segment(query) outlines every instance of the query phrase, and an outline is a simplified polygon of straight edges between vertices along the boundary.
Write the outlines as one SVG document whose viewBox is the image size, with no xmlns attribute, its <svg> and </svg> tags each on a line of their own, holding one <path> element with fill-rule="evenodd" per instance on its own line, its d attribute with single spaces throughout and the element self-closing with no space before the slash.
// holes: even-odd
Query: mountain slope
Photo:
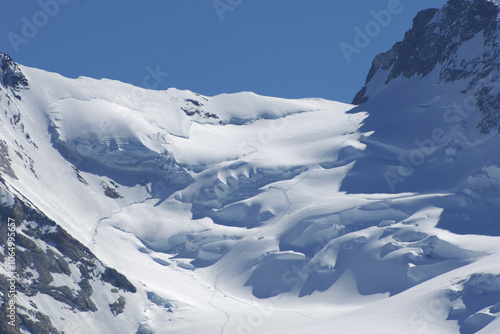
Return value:
<svg viewBox="0 0 500 334">
<path fill-rule="evenodd" d="M 498 220 L 498 155 L 493 153 L 498 145 L 498 107 L 496 103 L 499 97 L 498 82 L 499 78 L 498 49 L 498 5 L 493 1 L 450 1 L 441 11 L 429 10 L 420 13 L 414 21 L 414 27 L 407 33 L 403 42 L 398 43 L 389 51 L 377 57 L 368 76 L 366 85 L 354 99 L 358 102 L 366 101 L 352 112 L 362 110 L 370 113 L 361 130 L 375 132 L 363 142 L 368 145 L 364 157 L 358 160 L 351 172 L 355 177 L 346 177 L 341 189 L 351 192 L 444 192 L 450 194 L 444 202 L 435 204 L 445 209 L 438 225 L 457 233 L 478 233 L 490 235 L 500 235 Z M 360 176 L 359 170 L 367 171 L 369 165 L 369 172 Z"/>
<path fill-rule="evenodd" d="M 289 100 L 265 97 L 248 92 L 207 97 L 186 90 L 149 91 L 111 80 L 72 79 L 15 64 L 8 56 L 1 54 L 0 175 L 2 179 L 2 228 L 12 218 L 18 221 L 19 321 L 24 321 L 20 332 L 67 333 L 88 333 L 87 322 L 94 333 L 308 333 L 312 331 L 356 333 L 496 333 L 500 328 L 500 269 L 497 265 L 500 255 L 498 215 L 500 172 L 497 149 L 497 2 L 483 0 L 467 1 L 452 0 L 441 10 L 432 9 L 420 13 L 403 41 L 375 59 L 366 84 L 350 105 L 318 99 Z M 29 252 L 44 258 L 48 268 L 35 268 L 27 258 Z M 34 320 L 40 311 L 38 330 L 27 320 Z M 61 249 L 59 238 L 74 246 Z M 40 281 L 49 274 L 58 279 Z M 51 266 L 55 258 L 61 265 Z"/>
</svg>

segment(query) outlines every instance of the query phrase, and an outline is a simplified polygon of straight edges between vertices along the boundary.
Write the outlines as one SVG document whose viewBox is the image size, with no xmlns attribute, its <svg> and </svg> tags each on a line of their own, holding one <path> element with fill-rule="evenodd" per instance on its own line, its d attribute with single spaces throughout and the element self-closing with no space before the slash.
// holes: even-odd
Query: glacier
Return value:
<svg viewBox="0 0 500 334">
<path fill-rule="evenodd" d="M 7 333 L 304 333 L 496 333 L 500 331 L 500 162 L 498 154 L 498 3 L 485 0 L 463 1 L 451 0 L 441 9 L 429 9 L 418 14 L 404 40 L 375 58 L 365 85 L 350 104 L 315 98 L 294 100 L 260 96 L 250 92 L 206 96 L 173 88 L 163 91 L 147 90 L 113 80 L 88 78 L 68 79 L 57 74 L 16 64 L 10 57 L 0 52 L 0 214 L 2 231 L 10 217 L 17 222 L 18 328 L 11 329 L 3 317 L 0 328 Z M 8 275 L 5 256 L 1 254 L 0 285 L 4 293 Z M 2 294 L 0 311 L 5 312 L 6 294 Z M 5 255 L 5 232 L 0 237 Z"/>
</svg>

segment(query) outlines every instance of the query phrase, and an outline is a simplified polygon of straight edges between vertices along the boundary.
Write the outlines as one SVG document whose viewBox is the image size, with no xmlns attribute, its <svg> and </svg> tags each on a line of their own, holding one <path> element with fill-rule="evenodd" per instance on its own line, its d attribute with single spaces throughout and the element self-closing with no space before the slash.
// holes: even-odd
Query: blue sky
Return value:
<svg viewBox="0 0 500 334">
<path fill-rule="evenodd" d="M 165 89 L 172 87 L 191 90 L 206 95 L 244 91 L 253 91 L 259 94 L 290 98 L 316 97 L 349 102 L 362 85 L 375 55 L 388 49 L 396 42 L 402 39 L 417 12 L 426 8 L 443 6 L 445 0 L 212 0 L 100 0 L 41 0 L 37 1 L 9 1 L 3 4 L 0 14 L 0 51 L 6 52 L 23 65 L 40 68 L 70 77 L 84 76 L 115 79 L 136 85 Z M 347 58 L 339 45 L 356 47 Z M 367 33 L 367 39 L 355 41 L 356 31 Z M 382 12 L 390 16 L 381 16 L 378 22 L 373 14 Z"/>
</svg>

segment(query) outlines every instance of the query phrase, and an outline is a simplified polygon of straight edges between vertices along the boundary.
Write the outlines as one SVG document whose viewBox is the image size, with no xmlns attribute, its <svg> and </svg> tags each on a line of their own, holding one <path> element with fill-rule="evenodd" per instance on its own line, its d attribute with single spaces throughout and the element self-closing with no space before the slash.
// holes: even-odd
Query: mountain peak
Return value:
<svg viewBox="0 0 500 334">
<path fill-rule="evenodd" d="M 450 0 L 441 10 L 429 9 L 419 12 L 413 21 L 413 26 L 405 35 L 403 41 L 397 43 L 388 51 L 380 54 L 375 57 L 363 88 L 354 97 L 352 104 L 362 104 L 375 97 L 383 91 L 389 89 L 389 84 L 396 79 L 409 80 L 413 77 L 427 80 L 428 85 L 445 85 L 453 83 L 461 83 L 460 94 L 467 94 L 475 97 L 476 102 L 475 106 L 483 116 L 477 125 L 481 133 L 485 134 L 500 126 L 500 94 L 495 88 L 500 77 L 500 50 L 498 46 L 498 36 L 499 25 L 498 16 L 500 11 L 497 2 L 485 0 Z"/>
<path fill-rule="evenodd" d="M 0 52 L 0 86 L 6 88 L 10 88 L 15 91 L 19 91 L 19 90 L 27 87 L 28 83 L 24 75 L 19 68 L 17 64 L 13 61 L 11 57 L 4 53 Z"/>
<path fill-rule="evenodd" d="M 382 53 L 375 57 L 363 88 L 357 94 L 353 100 L 353 104 L 360 104 L 375 96 L 378 91 L 391 81 L 397 78 L 425 77 L 435 70 L 439 70 L 439 79 L 437 83 L 444 83 L 472 77 L 482 77 L 490 75 L 493 69 L 498 66 L 497 56 L 498 50 L 496 41 L 497 37 L 499 8 L 496 2 L 485 0 L 466 1 L 462 0 L 451 0 L 441 9 L 429 9 L 419 12 L 413 21 L 413 26 L 405 35 L 403 41 L 396 43 L 389 51 Z M 464 44 L 470 41 L 477 36 L 484 48 L 466 51 L 472 51 L 476 54 L 465 59 L 458 52 Z M 488 68 L 478 65 L 486 64 Z"/>
</svg>

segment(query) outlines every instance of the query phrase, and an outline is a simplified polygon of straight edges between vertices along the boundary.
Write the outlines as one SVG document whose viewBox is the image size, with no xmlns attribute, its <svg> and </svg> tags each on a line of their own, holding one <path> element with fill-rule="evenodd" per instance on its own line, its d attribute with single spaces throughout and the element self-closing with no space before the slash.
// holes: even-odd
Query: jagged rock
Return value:
<svg viewBox="0 0 500 334">
<path fill-rule="evenodd" d="M 372 79 L 377 75 L 382 75 L 386 85 L 397 78 L 425 77 L 435 70 L 439 71 L 438 85 L 464 80 L 468 81 L 467 88 L 463 93 L 473 92 L 477 100 L 476 107 L 483 116 L 477 125 L 481 133 L 486 134 L 500 125 L 500 94 L 496 88 L 499 78 L 498 71 L 500 67 L 500 51 L 497 41 L 499 26 L 497 18 L 499 11 L 498 5 L 493 2 L 485 0 L 464 1 L 460 0 L 450 0 L 441 10 L 429 9 L 419 12 L 413 21 L 413 26 L 405 35 L 404 40 L 395 44 L 390 50 L 379 55 L 375 58 L 366 80 L 365 86 L 356 94 L 352 102 L 354 104 L 361 104 L 367 102 L 371 97 L 370 88 L 373 83 Z M 463 59 L 458 57 L 459 48 L 476 37 L 484 47 L 484 53 L 478 45 L 475 55 L 472 59 Z"/>
<path fill-rule="evenodd" d="M 14 91 L 17 92 L 23 89 L 27 89 L 28 85 L 27 80 L 24 75 L 21 71 L 16 63 L 7 54 L 0 52 L 0 85 L 5 88 L 10 88 Z"/>
<path fill-rule="evenodd" d="M 16 176 L 14 171 L 11 166 L 11 159 L 9 156 L 8 147 L 5 141 L 1 140 L 0 141 L 0 181 L 1 179 L 1 173 L 4 173 L 13 178 L 17 179 L 17 176 Z"/>
<path fill-rule="evenodd" d="M 122 197 L 118 192 L 116 189 L 114 189 L 107 185 L 103 185 L 104 193 L 107 196 L 114 199 L 117 199 Z"/>
<path fill-rule="evenodd" d="M 109 305 L 110 309 L 114 316 L 116 316 L 119 314 L 123 313 L 126 303 L 126 299 L 122 296 L 120 296 L 117 301 L 112 304 Z"/>
<path fill-rule="evenodd" d="M 9 217 L 16 221 L 18 228 L 16 239 L 17 252 L 16 261 L 17 273 L 19 277 L 16 286 L 18 293 L 28 297 L 40 294 L 46 295 L 76 311 L 83 312 L 95 312 L 99 310 L 93 300 L 93 294 L 92 281 L 100 280 L 102 284 L 108 283 L 115 287 L 125 291 L 135 293 L 136 289 L 126 278 L 115 270 L 102 265 L 89 250 L 56 224 L 38 211 L 29 207 L 19 199 L 15 199 L 15 205 L 10 207 L 5 205 L 0 205 L 0 221 L 6 221 Z M 62 333 L 53 326 L 49 317 L 40 310 L 28 316 L 26 312 L 34 312 L 30 310 L 24 310 L 19 306 L 17 310 L 18 323 L 27 328 L 33 333 L 49 333 L 57 334 Z M 64 275 L 72 278 L 71 266 L 75 266 L 80 272 L 80 280 L 75 282 L 77 289 L 64 285 L 60 286 L 53 286 L 54 275 Z M 0 224 L 0 244 L 6 245 L 7 228 L 6 224 Z M 126 300 L 122 295 L 113 309 L 116 314 L 122 313 Z M 8 282 L 6 277 L 0 274 L 0 287 L 3 291 L 7 291 Z M 7 327 L 3 320 L 0 323 L 0 328 L 6 329 L 1 333 L 17 333 Z M 5 303 L 5 295 L 0 298 Z M 32 274 L 33 270 L 37 273 L 36 277 Z M 45 249 L 39 248 L 42 243 Z M 3 259 L 5 254 L 0 254 Z"/>
<path fill-rule="evenodd" d="M 132 283 L 129 282 L 127 278 L 116 271 L 115 269 L 111 268 L 107 268 L 103 274 L 101 276 L 102 280 L 109 283 L 119 289 L 130 292 L 134 293 L 137 291 L 135 287 Z"/>
</svg>

